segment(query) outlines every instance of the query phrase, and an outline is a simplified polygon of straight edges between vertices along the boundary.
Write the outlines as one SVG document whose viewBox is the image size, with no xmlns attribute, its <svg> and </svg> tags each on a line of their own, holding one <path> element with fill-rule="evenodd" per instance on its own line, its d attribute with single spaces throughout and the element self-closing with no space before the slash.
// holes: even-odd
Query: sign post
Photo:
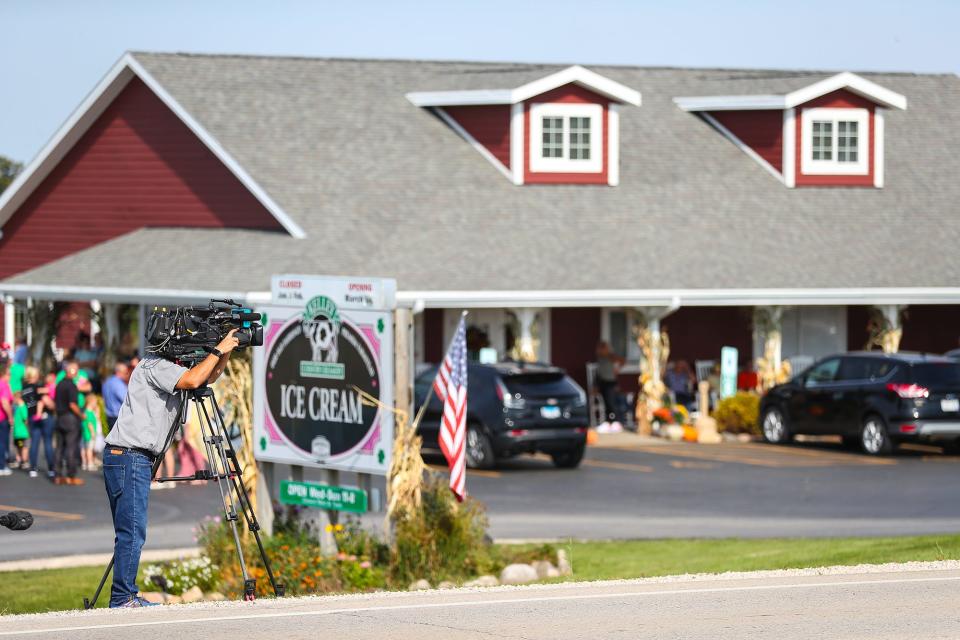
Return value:
<svg viewBox="0 0 960 640">
<path fill-rule="evenodd" d="M 281 501 L 303 499 L 320 509 L 320 541 L 325 552 L 336 551 L 326 525 L 335 523 L 340 504 L 327 496 L 353 496 L 355 501 L 348 504 L 378 507 L 379 502 L 370 490 L 370 475 L 386 475 L 392 454 L 394 415 L 388 408 L 394 405 L 394 316 L 396 284 L 393 280 L 356 277 L 330 277 L 295 275 L 279 275 L 272 278 L 272 302 L 257 310 L 266 314 L 263 349 L 254 350 L 254 448 L 257 461 L 291 464 L 291 481 L 281 482 Z M 361 489 L 340 486 L 340 472 L 356 472 Z M 303 468 L 321 469 L 322 484 L 303 483 Z M 380 402 L 383 408 L 364 401 L 360 391 Z"/>
</svg>

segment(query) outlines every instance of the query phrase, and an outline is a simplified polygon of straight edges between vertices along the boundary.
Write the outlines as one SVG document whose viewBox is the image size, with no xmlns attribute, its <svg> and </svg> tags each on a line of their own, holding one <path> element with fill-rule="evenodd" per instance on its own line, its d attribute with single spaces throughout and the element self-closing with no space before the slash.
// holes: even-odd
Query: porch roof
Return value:
<svg viewBox="0 0 960 640">
<path fill-rule="evenodd" d="M 410 252 L 387 237 L 351 239 L 339 236 L 329 241 L 335 243 L 354 242 L 354 251 L 332 254 L 320 246 L 278 233 L 238 230 L 142 229 L 0 282 L 0 293 L 18 298 L 78 300 L 96 299 L 107 302 L 182 303 L 229 297 L 255 304 L 269 301 L 270 277 L 276 273 L 306 273 L 397 277 L 400 305 L 444 308 L 702 306 L 907 304 L 960 304 L 960 287 L 949 286 L 947 278 L 930 276 L 921 287 L 905 278 L 891 283 L 889 278 L 870 278 L 871 286 L 857 286 L 857 279 L 842 271 L 827 275 L 811 264 L 811 273 L 796 278 L 794 286 L 784 286 L 784 279 L 775 273 L 750 271 L 717 255 L 713 268 L 713 288 L 707 288 L 679 268 L 673 277 L 653 276 L 631 268 L 628 260 L 621 266 L 631 274 L 607 283 L 589 272 L 590 259 L 572 260 L 569 271 L 551 278 L 535 267 L 538 252 L 524 252 L 511 264 L 485 263 L 483 250 L 471 254 L 478 267 L 438 276 L 436 266 L 445 260 L 444 248 L 427 243 L 427 248 Z M 503 283 L 503 288 L 490 288 L 490 282 Z"/>
</svg>

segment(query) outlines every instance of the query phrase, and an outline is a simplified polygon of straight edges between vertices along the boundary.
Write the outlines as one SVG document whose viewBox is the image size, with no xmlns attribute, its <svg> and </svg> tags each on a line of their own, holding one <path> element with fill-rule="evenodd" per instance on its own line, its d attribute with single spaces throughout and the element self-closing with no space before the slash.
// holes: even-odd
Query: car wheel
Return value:
<svg viewBox="0 0 960 640">
<path fill-rule="evenodd" d="M 467 467 L 475 469 L 488 469 L 493 467 L 496 461 L 492 445 L 489 438 L 478 425 L 468 425 L 466 437 L 466 449 L 465 454 Z"/>
<path fill-rule="evenodd" d="M 792 435 L 789 430 L 786 419 L 780 409 L 776 408 L 770 408 L 764 412 L 761 425 L 763 436 L 766 441 L 773 444 L 786 444 L 792 439 Z"/>
<path fill-rule="evenodd" d="M 585 445 L 581 444 L 574 448 L 566 451 L 551 453 L 550 455 L 555 466 L 559 468 L 570 469 L 578 467 L 584 456 L 585 452 Z"/>
<path fill-rule="evenodd" d="M 870 455 L 885 455 L 893 452 L 893 444 L 887 432 L 886 426 L 880 418 L 876 416 L 870 416 L 865 420 L 861 430 L 861 444 L 863 451 Z"/>
</svg>

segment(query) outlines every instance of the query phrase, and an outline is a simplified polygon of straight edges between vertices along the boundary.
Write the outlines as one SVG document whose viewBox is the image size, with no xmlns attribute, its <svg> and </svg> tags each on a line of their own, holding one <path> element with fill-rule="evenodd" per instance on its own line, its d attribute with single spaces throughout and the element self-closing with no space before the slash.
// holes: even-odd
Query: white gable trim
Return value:
<svg viewBox="0 0 960 640">
<path fill-rule="evenodd" d="M 845 89 L 862 96 L 882 106 L 906 110 L 907 102 L 905 97 L 864 78 L 848 72 L 844 72 L 784 95 L 743 95 L 676 97 L 672 100 L 680 109 L 691 112 L 700 111 L 782 109 L 793 108 L 839 89 Z"/>
<path fill-rule="evenodd" d="M 514 102 L 524 101 L 570 83 L 574 83 L 608 98 L 636 106 L 641 105 L 641 96 L 639 92 L 607 78 L 578 65 L 574 65 L 563 70 L 517 88 L 512 91 L 512 98 Z"/>
<path fill-rule="evenodd" d="M 513 89 L 415 92 L 407 93 L 406 98 L 414 105 L 420 107 L 434 107 L 502 104 L 514 104 L 519 103 L 570 83 L 577 84 L 600 95 L 616 101 L 637 106 L 641 105 L 641 93 L 578 65 L 574 65 L 558 72 Z"/>
<path fill-rule="evenodd" d="M 795 107 L 842 88 L 857 94 L 885 107 L 901 109 L 906 109 L 907 101 L 905 97 L 864 78 L 848 72 L 844 72 L 785 95 L 786 107 Z"/>
<path fill-rule="evenodd" d="M 469 144 L 485 159 L 491 164 L 505 177 L 512 182 L 513 178 L 512 174 L 509 169 L 486 148 L 481 144 L 465 129 L 452 117 L 442 108 L 433 109 L 440 118 Z"/>
<path fill-rule="evenodd" d="M 710 96 L 676 97 L 672 100 L 681 110 L 689 112 L 735 110 L 777 110 L 786 108 L 784 96 L 770 95 L 742 95 L 740 96 Z"/>
<path fill-rule="evenodd" d="M 748 156 L 763 167 L 769 173 L 782 183 L 784 180 L 780 172 L 772 165 L 758 154 L 751 148 L 740 140 L 737 136 L 708 113 L 704 111 L 701 115 L 709 124 L 715 128 L 725 137 Z"/>
<path fill-rule="evenodd" d="M 299 239 L 305 238 L 307 234 L 279 206 L 269 195 L 218 142 L 213 136 L 194 119 L 130 53 L 125 53 L 121 58 L 71 115 L 35 158 L 0 197 L 0 225 L 4 224 L 42 182 L 130 81 L 135 76 L 139 77 L 176 116 L 190 129 L 273 216 L 290 235 Z"/>
</svg>

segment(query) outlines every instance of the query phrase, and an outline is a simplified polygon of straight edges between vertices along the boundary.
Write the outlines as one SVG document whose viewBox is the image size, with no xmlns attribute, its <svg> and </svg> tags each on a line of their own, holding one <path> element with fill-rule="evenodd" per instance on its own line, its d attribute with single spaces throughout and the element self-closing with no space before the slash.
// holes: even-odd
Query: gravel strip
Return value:
<svg viewBox="0 0 960 640">
<path fill-rule="evenodd" d="M 871 564 L 746 572 L 729 572 L 717 574 L 687 574 L 650 578 L 524 585 L 449 589 L 444 594 L 513 592 L 532 589 L 551 591 L 570 591 L 587 585 L 596 586 L 620 586 L 701 582 L 706 581 L 729 581 L 770 578 L 807 577 L 843 575 L 862 575 L 909 572 L 950 571 L 960 571 L 960 560 Z M 413 598 L 435 595 L 436 590 L 411 592 L 403 591 L 356 594 L 317 595 L 277 600 L 267 598 L 251 603 L 236 601 L 210 602 L 163 606 L 181 609 L 187 607 L 197 610 L 221 609 L 225 614 L 231 610 L 248 609 L 252 606 L 266 610 L 289 607 L 321 600 L 325 602 L 362 602 L 375 599 Z M 70 618 L 80 618 L 91 615 L 130 615 L 132 610 L 126 609 L 99 609 L 92 611 L 71 610 L 45 613 L 2 616 L 3 621 L 19 621 Z"/>
</svg>

